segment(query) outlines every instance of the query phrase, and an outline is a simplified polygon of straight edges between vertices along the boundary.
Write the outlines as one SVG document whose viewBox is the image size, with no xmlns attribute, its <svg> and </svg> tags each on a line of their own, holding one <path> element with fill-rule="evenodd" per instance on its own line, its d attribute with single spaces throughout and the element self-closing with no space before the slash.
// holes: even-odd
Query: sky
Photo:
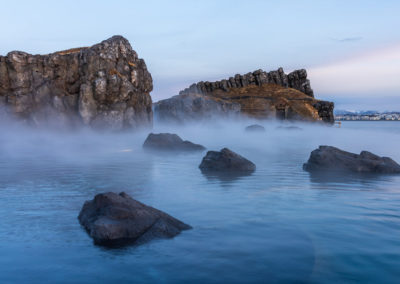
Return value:
<svg viewBox="0 0 400 284">
<path fill-rule="evenodd" d="M 200 1 L 180 0 L 159 1 L 153 0 L 142 1 L 104 0 L 13 1 L 0 0 L 1 14 L 0 55 L 4 55 L 13 50 L 20 50 L 35 54 L 44 54 L 74 47 L 93 45 L 114 35 L 121 35 L 129 40 L 133 48 L 145 62 L 153 77 L 154 89 L 151 94 L 154 102 L 172 96 L 192 83 L 205 80 L 213 81 L 260 69 L 268 71 L 283 67 L 286 72 L 302 68 L 307 69 L 316 98 L 334 100 L 336 108 L 352 110 L 400 110 L 400 1 L 338 0 L 291 1 L 285 0 L 266 1 L 204 0 Z"/>
</svg>

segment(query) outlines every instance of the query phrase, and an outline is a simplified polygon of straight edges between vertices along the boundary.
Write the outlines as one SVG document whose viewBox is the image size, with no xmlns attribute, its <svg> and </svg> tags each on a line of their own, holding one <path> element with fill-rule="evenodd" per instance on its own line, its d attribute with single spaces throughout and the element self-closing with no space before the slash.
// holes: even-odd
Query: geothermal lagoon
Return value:
<svg viewBox="0 0 400 284">
<path fill-rule="evenodd" d="M 332 283 L 355 282 L 396 283 L 400 277 L 400 175 L 363 176 L 351 175 L 320 176 L 311 174 L 301 168 L 318 145 L 330 145 L 355 153 L 365 150 L 400 161 L 398 146 L 400 139 L 400 124 L 396 122 L 343 122 L 341 127 L 310 124 L 246 120 L 237 121 L 216 120 L 211 124 L 191 124 L 184 126 L 155 124 L 152 133 L 166 132 L 178 134 L 182 139 L 203 145 L 208 149 L 200 152 L 156 154 L 143 150 L 142 145 L 150 131 L 113 133 L 82 130 L 72 132 L 26 128 L 19 125 L 3 125 L 0 140 L 0 213 L 2 217 L 0 229 L 0 283 L 71 283 L 116 283 L 120 282 L 141 283 L 243 283 L 285 282 L 312 283 Z M 84 202 L 92 199 L 94 195 L 109 191 L 117 193 L 124 191 L 136 200 L 163 211 L 193 227 L 170 239 L 158 239 L 144 244 L 110 248 L 96 245 L 79 223 L 77 218 Z M 203 174 L 198 167 L 207 150 L 221 150 L 225 146 L 252 161 L 258 168 L 251 174 L 238 177 Z M 246 132 L 245 127 L 255 123 L 265 126 L 265 132 Z M 293 130 L 278 127 L 295 125 L 302 130 Z"/>
</svg>

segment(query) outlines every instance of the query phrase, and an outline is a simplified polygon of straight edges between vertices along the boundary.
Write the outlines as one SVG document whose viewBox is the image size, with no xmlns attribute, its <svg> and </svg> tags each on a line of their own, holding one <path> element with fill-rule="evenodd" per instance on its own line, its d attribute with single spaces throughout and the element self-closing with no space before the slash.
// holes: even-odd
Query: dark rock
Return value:
<svg viewBox="0 0 400 284">
<path fill-rule="evenodd" d="M 46 125 L 50 123 L 59 122 L 74 126 L 85 125 L 97 128 L 117 129 L 152 126 L 152 104 L 150 93 L 153 87 L 152 78 L 143 60 L 139 58 L 127 40 L 120 36 L 115 36 L 91 47 L 76 48 L 44 55 L 32 55 L 24 52 L 14 51 L 0 57 L 0 100 L 4 101 L 6 106 L 14 116 L 21 118 L 35 125 Z"/>
<path fill-rule="evenodd" d="M 147 149 L 167 151 L 202 151 L 207 149 L 201 145 L 192 143 L 193 142 L 182 140 L 179 136 L 175 134 L 165 133 L 156 134 L 150 133 L 144 142 L 143 147 Z"/>
<path fill-rule="evenodd" d="M 265 132 L 265 128 L 263 126 L 256 124 L 248 126 L 245 129 L 245 131 L 250 132 Z"/>
<path fill-rule="evenodd" d="M 177 235 L 183 230 L 191 229 L 190 226 L 182 222 L 163 212 L 134 200 L 130 196 L 123 192 L 119 194 L 109 192 L 102 194 L 97 194 L 92 201 L 86 201 L 82 208 L 78 217 L 80 223 L 94 240 L 95 244 L 104 245 L 123 245 L 129 243 L 141 244 L 156 238 L 171 238 Z"/>
<path fill-rule="evenodd" d="M 302 130 L 302 128 L 295 126 L 278 126 L 277 129 L 282 130 Z"/>
<path fill-rule="evenodd" d="M 245 158 L 234 152 L 224 147 L 220 152 L 216 151 L 208 151 L 206 155 L 203 159 L 199 167 L 202 171 L 209 172 L 219 171 L 226 172 L 253 172 L 256 168 L 255 164 Z"/>
<path fill-rule="evenodd" d="M 318 101 L 313 105 L 316 110 L 317 108 L 318 114 L 324 122 L 330 123 L 333 124 L 335 120 L 333 112 L 334 107 L 334 103 L 333 102 L 323 101 Z"/>
<path fill-rule="evenodd" d="M 320 146 L 319 148 L 311 152 L 308 162 L 303 165 L 303 169 L 310 172 L 318 172 L 322 171 L 337 172 L 373 173 L 384 174 L 400 174 L 400 165 L 398 164 L 390 158 L 386 157 L 380 157 L 372 153 L 363 150 L 359 155 L 341 150 L 331 146 Z"/>
<path fill-rule="evenodd" d="M 154 109 L 155 119 L 161 122 L 172 122 L 181 123 L 189 121 L 197 122 L 203 120 L 209 120 L 218 117 L 234 117 L 240 113 L 240 104 L 232 102 L 217 99 L 197 93 L 187 94 L 172 97 L 168 99 L 162 100 L 154 104 Z M 193 85 L 190 87 L 192 92 L 199 92 L 198 87 L 199 86 Z"/>
</svg>

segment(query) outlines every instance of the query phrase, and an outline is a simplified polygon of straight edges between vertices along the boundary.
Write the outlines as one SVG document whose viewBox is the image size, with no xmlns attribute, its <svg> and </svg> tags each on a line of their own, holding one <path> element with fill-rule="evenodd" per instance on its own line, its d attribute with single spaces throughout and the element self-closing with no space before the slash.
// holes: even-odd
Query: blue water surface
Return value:
<svg viewBox="0 0 400 284">
<path fill-rule="evenodd" d="M 321 145 L 331 145 L 355 152 L 366 150 L 400 161 L 400 122 L 343 122 L 341 128 L 299 124 L 301 131 L 278 129 L 273 122 L 264 122 L 266 133 L 246 133 L 243 129 L 247 124 L 243 123 L 216 123 L 211 126 L 197 125 L 176 128 L 156 126 L 154 132 L 169 131 L 214 150 L 228 147 L 253 161 L 257 166 L 255 174 L 235 178 L 203 175 L 197 166 L 206 152 L 187 154 L 163 154 L 143 152 L 141 146 L 148 132 L 130 133 L 55 132 L 4 128 L 0 140 L 0 283 L 293 283 L 400 283 L 400 176 L 373 176 L 317 177 L 303 171 L 301 166 L 308 158 L 311 151 Z M 95 194 L 107 191 L 126 192 L 136 199 L 166 212 L 192 226 L 193 230 L 185 231 L 172 239 L 156 240 L 143 245 L 112 249 L 95 246 L 76 218 L 85 200 L 92 199 Z"/>
</svg>

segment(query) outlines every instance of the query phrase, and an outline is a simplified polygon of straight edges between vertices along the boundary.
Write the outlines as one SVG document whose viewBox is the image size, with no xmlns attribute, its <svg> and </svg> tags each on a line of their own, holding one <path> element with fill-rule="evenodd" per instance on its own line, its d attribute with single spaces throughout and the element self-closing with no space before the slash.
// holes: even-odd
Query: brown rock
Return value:
<svg viewBox="0 0 400 284">
<path fill-rule="evenodd" d="M 147 70 L 145 62 L 139 58 L 127 40 L 120 36 L 116 36 L 90 47 L 76 48 L 45 55 L 32 55 L 24 52 L 14 51 L 0 57 L 0 101 L 16 116 L 38 125 L 59 120 L 72 125 L 86 125 L 91 127 L 116 129 L 144 127 L 152 125 L 152 104 L 150 93 L 153 87 L 151 75 Z"/>
<path fill-rule="evenodd" d="M 208 100 L 213 100 L 221 104 L 221 102 L 240 105 L 240 113 L 249 116 L 259 118 L 273 118 L 293 120 L 320 121 L 334 123 L 333 109 L 335 105 L 331 102 L 321 101 L 314 98 L 314 94 L 307 76 L 307 72 L 303 69 L 294 71 L 286 75 L 281 67 L 276 71 L 266 72 L 261 70 L 257 70 L 253 72 L 242 75 L 237 74 L 229 79 L 213 82 L 201 82 L 194 84 L 180 92 L 180 95 L 157 103 L 155 109 L 156 115 L 161 115 L 165 118 L 172 118 L 180 115 L 179 120 L 183 121 L 190 115 L 187 110 L 191 111 L 190 108 L 185 107 L 185 101 L 187 97 L 201 95 Z M 214 115 L 224 113 L 215 108 Z M 202 111 L 195 111 L 201 115 Z M 165 107 L 172 105 L 174 107 Z M 201 110 L 205 108 L 198 108 Z"/>
</svg>

